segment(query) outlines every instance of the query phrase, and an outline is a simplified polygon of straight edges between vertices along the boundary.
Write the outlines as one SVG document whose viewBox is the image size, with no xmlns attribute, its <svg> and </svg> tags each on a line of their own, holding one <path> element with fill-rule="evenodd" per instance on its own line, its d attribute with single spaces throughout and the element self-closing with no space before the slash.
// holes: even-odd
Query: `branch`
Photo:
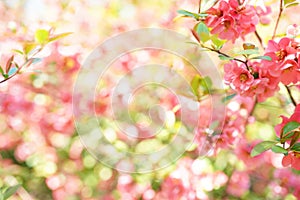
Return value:
<svg viewBox="0 0 300 200">
<path fill-rule="evenodd" d="M 20 65 L 18 69 L 15 73 L 8 77 L 0 81 L 0 84 L 7 81 L 12 78 L 18 74 L 19 74 L 22 69 L 23 68 L 28 66 L 31 65 L 33 60 L 32 60 L 36 54 L 37 54 L 44 48 L 42 47 L 38 49 L 30 58 L 26 58 L 26 61 L 21 65 Z"/>
<path fill-rule="evenodd" d="M 202 0 L 199 0 L 199 4 L 198 13 L 201 13 L 201 6 Z"/>
<path fill-rule="evenodd" d="M 295 107 L 297 106 L 297 103 L 292 95 L 291 91 L 289 87 L 285 85 L 285 87 L 287 91 L 290 98 L 290 99 Z"/>
<path fill-rule="evenodd" d="M 232 58 L 232 57 L 224 53 L 219 50 L 214 49 L 209 47 L 203 46 L 205 45 L 200 44 L 202 48 L 204 48 L 217 53 L 226 57 L 231 58 Z M 233 60 L 240 62 L 246 65 L 247 69 L 248 68 L 247 61 L 242 60 L 237 58 L 233 58 Z"/>
<path fill-rule="evenodd" d="M 274 39 L 276 34 L 280 19 L 282 14 L 283 8 L 283 0 L 280 0 L 280 5 L 279 12 L 276 22 L 275 27 L 273 33 L 272 39 Z"/>
<path fill-rule="evenodd" d="M 262 48 L 264 49 L 264 47 L 262 39 L 258 33 L 256 29 L 255 31 L 255 35 L 257 38 Z"/>
</svg>

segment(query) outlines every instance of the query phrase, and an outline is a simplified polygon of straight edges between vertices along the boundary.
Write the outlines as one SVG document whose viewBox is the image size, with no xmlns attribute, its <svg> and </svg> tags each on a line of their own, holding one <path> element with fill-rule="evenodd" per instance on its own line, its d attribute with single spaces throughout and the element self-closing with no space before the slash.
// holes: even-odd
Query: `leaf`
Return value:
<svg viewBox="0 0 300 200">
<path fill-rule="evenodd" d="M 285 8 L 289 8 L 290 7 L 299 5 L 299 2 L 296 2 L 292 3 L 285 5 Z"/>
<path fill-rule="evenodd" d="M 238 52 L 237 53 L 237 54 L 242 55 L 246 55 L 259 54 L 259 53 L 258 49 L 245 49 L 247 50 L 242 50 Z"/>
<path fill-rule="evenodd" d="M 284 6 L 286 6 L 290 4 L 298 3 L 297 0 L 283 0 Z"/>
<path fill-rule="evenodd" d="M 283 128 L 282 136 L 285 137 L 286 134 L 300 127 L 300 123 L 299 123 L 295 121 L 291 121 L 293 122 L 289 122 L 286 124 L 285 125 Z"/>
<path fill-rule="evenodd" d="M 0 65 L 0 72 L 3 76 L 4 72 L 4 71 Z"/>
<path fill-rule="evenodd" d="M 11 50 L 21 55 L 25 54 L 24 53 L 23 51 L 16 49 Z"/>
<path fill-rule="evenodd" d="M 25 55 L 28 55 L 31 51 L 37 47 L 38 46 L 34 43 L 25 43 L 23 46 L 23 48 Z"/>
<path fill-rule="evenodd" d="M 200 14 L 191 12 L 184 10 L 178 10 L 177 13 L 185 16 L 186 17 L 192 17 L 196 19 L 197 21 L 200 17 L 201 18 L 208 16 L 208 14 L 202 13 Z"/>
<path fill-rule="evenodd" d="M 205 76 L 202 80 L 201 78 L 202 82 L 201 80 L 202 84 L 203 82 L 202 86 L 210 90 L 212 88 L 213 84 L 211 78 L 207 76 Z"/>
<path fill-rule="evenodd" d="M 251 154 L 251 157 L 257 156 L 257 155 L 261 154 L 261 153 L 266 151 L 272 148 L 272 146 L 273 146 L 277 143 L 279 142 L 276 141 L 264 141 L 260 143 L 255 146 L 252 150 L 250 156 Z"/>
<path fill-rule="evenodd" d="M 213 43 L 217 48 L 217 49 L 221 49 L 224 44 L 225 44 L 226 40 L 223 40 L 219 39 L 217 35 L 213 35 L 212 34 L 211 39 Z"/>
<path fill-rule="evenodd" d="M 41 62 L 43 60 L 40 58 L 34 58 L 33 57 L 32 62 L 31 64 L 35 64 Z"/>
<path fill-rule="evenodd" d="M 198 23 L 195 27 L 195 30 L 199 36 L 200 40 L 203 42 L 205 42 L 209 40 L 210 39 L 210 35 L 209 35 L 210 33 L 208 27 L 202 22 Z"/>
<path fill-rule="evenodd" d="M 231 57 L 228 57 L 221 54 L 218 56 L 221 60 L 233 60 L 235 58 Z"/>
<path fill-rule="evenodd" d="M 222 98 L 222 102 L 224 103 L 234 98 L 237 94 L 235 93 L 233 94 L 225 96 L 227 97 Z"/>
<path fill-rule="evenodd" d="M 15 193 L 17 193 L 15 192 L 19 189 L 20 185 L 14 185 L 16 186 L 12 186 L 7 189 L 4 193 L 3 195 L 4 199 L 5 200 L 7 199 Z"/>
<path fill-rule="evenodd" d="M 18 71 L 18 68 L 16 67 L 12 67 L 7 74 L 9 76 L 13 75 L 14 74 Z"/>
<path fill-rule="evenodd" d="M 195 96 L 199 97 L 198 89 L 199 89 L 201 77 L 199 75 L 195 75 L 191 82 L 192 91 Z"/>
<path fill-rule="evenodd" d="M 243 46 L 244 51 L 245 50 L 250 49 L 255 49 L 255 45 L 251 43 L 244 43 Z"/>
<path fill-rule="evenodd" d="M 256 56 L 258 57 L 254 57 L 250 59 L 260 59 L 265 60 L 272 61 L 272 58 L 269 56 Z"/>
<path fill-rule="evenodd" d="M 49 38 L 49 31 L 42 29 L 40 29 L 36 31 L 35 34 L 35 39 L 37 43 L 42 44 L 46 44 L 44 43 L 48 42 Z"/>
<path fill-rule="evenodd" d="M 297 143 L 293 145 L 291 149 L 291 150 L 295 151 L 300 152 L 300 143 Z"/>
<path fill-rule="evenodd" d="M 202 0 L 201 5 L 201 13 L 205 12 L 206 11 L 215 5 L 218 1 L 219 0 Z"/>
<path fill-rule="evenodd" d="M 14 55 L 12 55 L 8 60 L 6 64 L 6 73 L 9 71 L 12 65 L 12 63 L 14 59 Z"/>
<path fill-rule="evenodd" d="M 71 32 L 65 32 L 67 33 L 63 33 L 55 35 L 54 34 L 51 38 L 50 36 L 49 42 L 51 42 L 65 37 L 71 34 L 74 34 Z"/>
<path fill-rule="evenodd" d="M 289 151 L 280 146 L 276 145 L 275 145 L 273 146 L 272 146 L 271 150 L 275 153 L 280 153 L 287 154 L 288 152 Z"/>
</svg>

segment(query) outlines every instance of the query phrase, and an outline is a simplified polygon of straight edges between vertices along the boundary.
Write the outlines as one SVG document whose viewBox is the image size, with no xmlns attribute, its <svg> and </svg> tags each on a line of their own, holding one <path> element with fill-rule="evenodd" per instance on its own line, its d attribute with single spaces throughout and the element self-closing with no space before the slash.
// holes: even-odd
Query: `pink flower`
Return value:
<svg viewBox="0 0 300 200">
<path fill-rule="evenodd" d="M 295 109 L 293 114 L 292 114 L 290 118 L 288 118 L 284 116 L 279 116 L 282 118 L 282 122 L 279 124 L 275 126 L 275 130 L 278 136 L 280 135 L 283 129 L 283 128 L 288 122 L 295 121 L 300 123 L 300 104 L 298 104 Z"/>
<path fill-rule="evenodd" d="M 248 4 L 244 5 L 239 5 L 237 0 L 220 0 L 216 7 L 210 8 L 206 13 L 210 15 L 206 19 L 207 26 L 212 27 L 212 34 L 218 34 L 219 38 L 223 39 L 232 40 L 234 43 L 236 39 L 240 37 L 244 38 L 247 34 L 255 31 L 255 27 L 259 19 L 254 7 Z"/>
<path fill-rule="evenodd" d="M 295 60 L 286 60 L 282 65 L 280 69 L 281 69 L 281 74 L 280 79 L 283 84 L 287 85 L 291 83 L 296 83 L 300 80 L 300 76 L 299 65 Z"/>
<path fill-rule="evenodd" d="M 271 14 L 271 8 L 272 7 L 268 6 L 263 7 L 265 8 L 259 6 L 255 7 L 256 12 L 259 18 L 260 23 L 264 25 L 268 25 L 271 21 L 269 17 L 267 15 Z"/>
<path fill-rule="evenodd" d="M 292 41 L 290 38 L 284 37 L 278 43 L 273 40 L 269 40 L 268 45 L 266 51 L 270 57 L 271 57 L 273 62 L 275 61 L 282 62 L 287 56 L 291 54 L 294 54 L 298 51 L 293 47 L 291 46 L 292 42 Z"/>
<path fill-rule="evenodd" d="M 300 26 L 298 26 L 295 24 L 291 25 L 289 25 L 287 29 L 286 35 L 288 36 L 286 37 L 293 38 L 294 38 L 300 34 Z"/>
<path fill-rule="evenodd" d="M 237 197 L 241 197 L 245 192 L 247 192 L 250 187 L 250 180 L 249 176 L 247 172 L 243 172 L 235 171 L 232 175 L 229 182 L 227 189 L 227 192 L 232 195 Z"/>
<path fill-rule="evenodd" d="M 300 153 L 293 152 L 295 153 L 290 153 L 286 156 L 283 157 L 282 161 L 282 165 L 285 167 L 290 166 L 295 169 L 298 170 L 300 170 Z"/>
<path fill-rule="evenodd" d="M 251 85 L 253 84 L 254 78 L 247 69 L 245 65 L 242 64 L 238 65 L 239 64 L 235 61 L 231 61 L 231 62 L 227 64 L 226 63 L 224 67 L 225 75 L 225 82 L 226 84 L 230 84 L 233 88 L 241 93 L 242 93 L 250 88 Z"/>
</svg>

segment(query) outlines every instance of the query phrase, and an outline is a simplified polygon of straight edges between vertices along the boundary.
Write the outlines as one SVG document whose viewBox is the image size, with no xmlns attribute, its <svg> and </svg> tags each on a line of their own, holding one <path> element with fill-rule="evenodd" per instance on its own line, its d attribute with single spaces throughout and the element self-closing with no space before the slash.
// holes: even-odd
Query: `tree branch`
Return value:
<svg viewBox="0 0 300 200">
<path fill-rule="evenodd" d="M 198 13 L 201 13 L 201 6 L 202 0 L 199 0 L 199 4 Z"/>
<path fill-rule="evenodd" d="M 276 34 L 280 19 L 282 14 L 283 8 L 283 0 L 280 0 L 280 5 L 279 12 L 276 22 L 275 27 L 273 33 L 272 39 L 274 39 Z"/>
<path fill-rule="evenodd" d="M 292 102 L 295 107 L 297 106 L 297 103 L 292 95 L 291 91 L 289 87 L 285 85 L 285 87 Z"/>
<path fill-rule="evenodd" d="M 264 47 L 262 39 L 258 33 L 256 29 L 255 31 L 255 35 L 257 38 L 262 48 L 264 49 Z"/>
</svg>

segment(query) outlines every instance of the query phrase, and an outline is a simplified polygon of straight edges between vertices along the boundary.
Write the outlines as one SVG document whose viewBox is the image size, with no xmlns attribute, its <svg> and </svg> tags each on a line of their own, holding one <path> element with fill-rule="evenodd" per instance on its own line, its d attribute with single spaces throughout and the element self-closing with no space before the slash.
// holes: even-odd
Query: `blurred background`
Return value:
<svg viewBox="0 0 300 200">
<path fill-rule="evenodd" d="M 265 102 L 257 105 L 253 116 L 249 116 L 253 100 L 236 97 L 227 104 L 226 126 L 223 131 L 225 136 L 219 140 L 214 151 L 204 158 L 199 155 L 197 143 L 185 152 L 180 159 L 168 167 L 155 172 L 143 174 L 130 174 L 119 172 L 100 163 L 84 148 L 74 126 L 72 104 L 73 85 L 81 65 L 91 51 L 108 38 L 122 32 L 145 27 L 156 27 L 174 30 L 187 36 L 191 36 L 190 30 L 196 22 L 191 19 L 177 18 L 177 10 L 182 9 L 198 12 L 198 0 L 154 0 L 148 1 L 138 0 L 0 0 L 0 65 L 4 66 L 7 59 L 14 53 L 13 49 L 21 49 L 33 40 L 37 29 L 53 29 L 54 33 L 72 32 L 72 34 L 58 41 L 47 45 L 39 55 L 41 59 L 28 68 L 24 69 L 23 73 L 0 85 L 0 187 L 22 184 L 20 188 L 10 199 L 77 200 L 107 200 L 120 199 L 124 200 L 155 199 L 165 200 L 216 199 L 280 199 L 292 200 L 300 197 L 300 176 L 298 172 L 289 168 L 281 168 L 282 155 L 267 152 L 255 158 L 250 157 L 251 148 L 260 140 L 275 139 L 274 125 L 280 122 L 279 114 L 289 114 L 293 109 L 282 91 Z M 127 55 L 114 64 L 117 70 L 128 70 L 131 66 L 144 61 L 140 56 L 146 56 L 150 60 L 162 60 L 164 64 L 181 68 L 187 64 L 180 59 L 151 51 Z M 169 125 L 160 136 L 140 144 L 140 151 L 152 151 L 172 139 L 172 132 L 176 127 L 177 119 L 175 114 Z M 287 26 L 297 22 L 299 10 L 297 5 L 284 13 L 278 30 L 278 34 L 284 34 Z M 95 110 L 100 117 L 106 114 L 110 90 L 100 92 L 95 103 Z M 175 113 L 177 103 L 172 95 L 164 94 L 159 101 Z M 120 148 L 127 148 L 122 138 L 112 131 L 108 133 L 108 139 Z M 265 42 L 270 38 L 273 23 L 268 26 L 261 25 L 257 28 Z M 274 11 L 268 18 L 271 22 L 277 14 L 278 0 L 263 1 Z M 234 44 L 226 43 L 223 51 L 240 48 L 241 40 Z M 216 65 L 222 70 L 222 63 L 215 54 L 209 54 Z M 245 39 L 257 44 L 256 36 L 251 35 Z M 108 126 L 113 122 L 105 117 L 101 123 Z M 209 111 L 209 103 L 203 100 L 202 106 Z M 152 101 L 152 99 L 144 99 L 140 103 Z M 139 119 L 144 122 L 148 121 L 140 115 Z M 16 60 L 22 60 L 20 56 L 16 56 Z"/>
</svg>

